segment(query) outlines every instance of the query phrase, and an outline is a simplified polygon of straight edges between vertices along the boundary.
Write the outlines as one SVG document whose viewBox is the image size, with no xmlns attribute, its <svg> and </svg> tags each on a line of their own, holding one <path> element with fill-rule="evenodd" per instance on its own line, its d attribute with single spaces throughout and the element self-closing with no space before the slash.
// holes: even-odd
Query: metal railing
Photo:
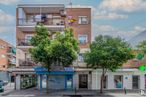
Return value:
<svg viewBox="0 0 146 97">
<path fill-rule="evenodd" d="M 35 64 L 36 63 L 31 60 L 23 60 L 19 59 L 19 66 L 34 66 Z"/>
<path fill-rule="evenodd" d="M 18 44 L 16 45 L 21 46 L 31 46 L 30 40 L 28 39 L 18 39 Z"/>
<path fill-rule="evenodd" d="M 37 18 L 28 19 L 22 18 L 18 18 L 18 25 L 21 26 L 34 26 L 39 23 L 43 23 L 45 25 L 49 25 L 56 26 L 65 25 L 65 21 L 63 19 L 59 18 L 53 18 L 55 19 L 51 18 L 43 18 L 45 19 Z"/>
</svg>

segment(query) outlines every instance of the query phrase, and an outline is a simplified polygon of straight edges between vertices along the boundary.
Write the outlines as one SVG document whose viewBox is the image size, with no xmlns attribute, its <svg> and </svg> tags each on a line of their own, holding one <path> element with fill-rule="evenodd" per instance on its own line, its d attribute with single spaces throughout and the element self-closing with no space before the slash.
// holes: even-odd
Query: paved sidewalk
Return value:
<svg viewBox="0 0 146 97">
<path fill-rule="evenodd" d="M 4 92 L 0 93 L 0 95 L 4 96 L 2 95 L 8 95 L 10 93 L 15 91 L 14 88 L 14 86 L 15 88 L 14 83 L 9 83 L 5 86 L 4 87 Z"/>
<path fill-rule="evenodd" d="M 32 89 L 21 90 L 17 91 L 19 90 L 12 91 L 14 92 L 9 93 L 6 95 L 4 96 L 13 97 L 69 97 L 69 95 L 75 95 L 75 91 L 68 91 L 62 90 L 52 91 L 50 90 L 48 95 L 45 90 L 41 91 L 38 90 L 34 88 L 30 88 Z M 119 91 L 113 90 L 109 91 L 105 91 L 104 95 L 100 95 L 99 91 L 87 90 L 79 90 L 81 91 L 77 91 L 76 94 L 77 95 L 82 95 L 82 97 L 146 97 L 146 95 L 144 96 L 139 96 L 141 95 L 137 92 L 139 91 L 127 91 L 127 92 L 126 96 L 123 91 Z"/>
</svg>

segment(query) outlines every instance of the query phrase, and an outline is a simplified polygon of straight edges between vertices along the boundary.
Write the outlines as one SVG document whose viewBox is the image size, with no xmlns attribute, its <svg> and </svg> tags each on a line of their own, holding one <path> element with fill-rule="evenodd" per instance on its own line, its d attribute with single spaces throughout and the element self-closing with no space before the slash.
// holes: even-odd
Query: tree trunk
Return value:
<svg viewBox="0 0 146 97">
<path fill-rule="evenodd" d="M 103 81 L 105 76 L 105 72 L 104 69 L 103 69 L 101 77 L 100 88 L 100 93 L 103 94 Z"/>
<path fill-rule="evenodd" d="M 46 84 L 46 92 L 48 95 L 49 91 L 49 82 L 48 84 L 49 79 L 49 75 L 47 75 Z"/>
</svg>

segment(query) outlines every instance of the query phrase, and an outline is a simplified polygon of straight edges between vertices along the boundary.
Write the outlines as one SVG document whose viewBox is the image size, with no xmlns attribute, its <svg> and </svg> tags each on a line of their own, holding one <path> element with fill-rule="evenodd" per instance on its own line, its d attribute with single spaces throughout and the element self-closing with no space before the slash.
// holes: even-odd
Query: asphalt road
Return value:
<svg viewBox="0 0 146 97">
<path fill-rule="evenodd" d="M 130 94 L 128 95 L 124 95 L 118 94 L 120 95 L 116 94 L 113 94 L 115 95 L 109 95 L 95 96 L 79 96 L 82 97 L 146 97 L 146 94 L 145 96 L 137 95 L 133 94 L 135 95 Z M 80 97 L 78 96 L 40 96 L 26 95 L 9 95 L 7 96 L 0 96 L 1 97 Z"/>
</svg>

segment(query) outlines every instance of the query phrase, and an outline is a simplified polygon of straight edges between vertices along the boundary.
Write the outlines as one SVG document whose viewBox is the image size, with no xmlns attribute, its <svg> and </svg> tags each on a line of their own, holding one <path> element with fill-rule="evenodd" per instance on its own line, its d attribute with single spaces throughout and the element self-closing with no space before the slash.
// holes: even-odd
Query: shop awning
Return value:
<svg viewBox="0 0 146 97">
<path fill-rule="evenodd" d="M 34 69 L 37 75 L 38 74 L 44 74 L 57 75 L 72 75 L 76 72 L 74 72 L 74 68 L 72 67 L 65 67 L 64 70 L 56 71 L 48 71 L 47 68 L 41 67 L 35 67 Z"/>
</svg>

